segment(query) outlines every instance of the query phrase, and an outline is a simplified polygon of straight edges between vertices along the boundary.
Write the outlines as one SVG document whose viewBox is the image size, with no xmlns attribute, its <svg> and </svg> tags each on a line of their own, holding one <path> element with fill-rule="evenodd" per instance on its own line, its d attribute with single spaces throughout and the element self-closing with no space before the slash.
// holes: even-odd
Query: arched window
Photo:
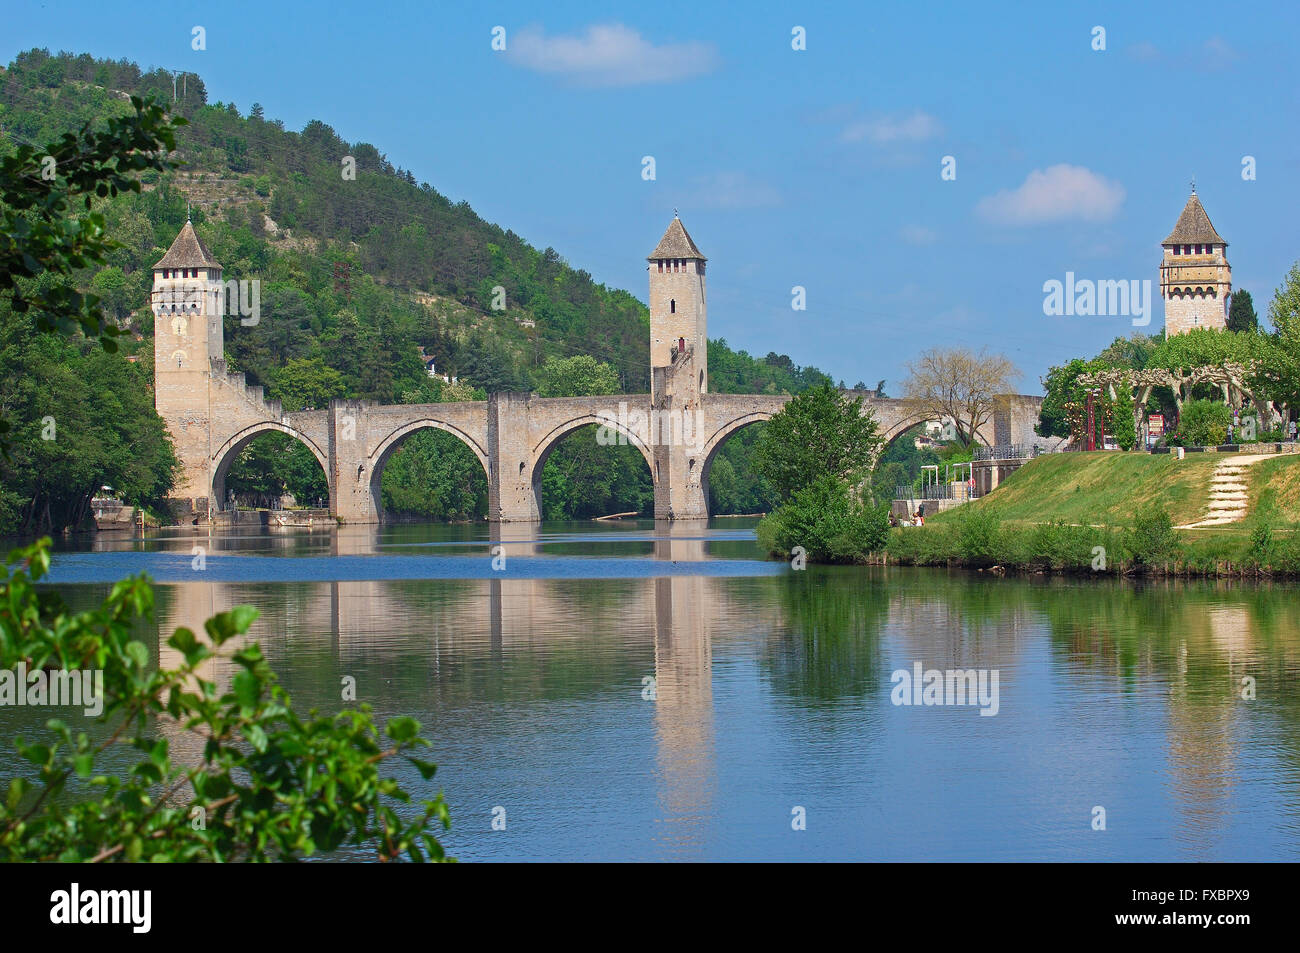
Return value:
<svg viewBox="0 0 1300 953">
<path fill-rule="evenodd" d="M 675 298 L 670 301 L 670 313 L 674 314 L 676 313 L 675 308 Z"/>
</svg>

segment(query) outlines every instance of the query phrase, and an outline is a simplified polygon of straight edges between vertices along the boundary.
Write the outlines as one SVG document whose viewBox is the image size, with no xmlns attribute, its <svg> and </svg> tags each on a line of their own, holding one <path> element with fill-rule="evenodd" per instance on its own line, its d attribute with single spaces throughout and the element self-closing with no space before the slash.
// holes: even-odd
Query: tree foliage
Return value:
<svg viewBox="0 0 1300 953">
<path fill-rule="evenodd" d="M 844 480 L 823 472 L 813 482 L 797 491 L 775 511 L 760 523 L 757 531 L 759 544 L 773 555 L 788 557 L 800 546 L 809 561 L 821 563 L 860 563 L 871 553 L 883 548 L 888 538 L 888 503 L 868 505 Z"/>
<path fill-rule="evenodd" d="M 7 861 L 267 861 L 296 859 L 348 845 L 369 846 L 381 860 L 445 860 L 444 850 L 429 828 L 433 821 L 449 826 L 449 813 L 440 793 L 421 802 L 416 812 L 405 811 L 412 793 L 381 769 L 387 761 L 406 761 L 427 781 L 437 768 L 414 754 L 429 743 L 411 717 L 390 718 L 381 736 L 367 705 L 330 716 L 298 715 L 256 644 L 242 640 L 258 613 L 246 606 L 209 618 L 203 634 L 179 627 L 167 643 L 184 661 L 174 668 L 151 665 L 148 647 L 136 638 L 136 625 L 152 613 L 153 593 L 144 576 L 122 580 L 99 608 L 74 614 L 51 592 L 36 589 L 49 567 L 49 539 L 10 554 L 0 581 L 0 669 L 102 674 L 101 712 L 85 715 L 86 725 L 50 718 L 40 739 L 15 739 L 28 772 L 10 779 L 0 809 L 0 859 Z M 202 741 L 198 758 L 173 761 L 170 741 L 183 733 Z M 202 675 L 219 659 L 236 672 L 225 690 Z M 129 769 L 121 770 L 118 752 L 133 751 Z"/>
<path fill-rule="evenodd" d="M 1183 405 L 1175 440 L 1185 446 L 1220 446 L 1226 441 L 1228 428 L 1232 421 L 1232 411 L 1220 401 L 1196 399 L 1187 402 Z"/>
<path fill-rule="evenodd" d="M 165 425 L 154 410 L 150 366 L 130 362 L 87 341 L 78 333 L 71 337 L 39 332 L 33 314 L 13 315 L 6 300 L 0 299 L 0 403 L 10 424 L 8 455 L 0 458 L 0 532 L 34 534 L 83 527 L 92 519 L 91 501 L 106 484 L 127 505 L 159 509 L 179 469 Z"/>
<path fill-rule="evenodd" d="M 882 442 L 874 415 L 863 411 L 861 398 L 850 398 L 824 383 L 797 395 L 767 423 L 755 452 L 756 467 L 772 487 L 781 502 L 787 501 L 799 490 L 829 476 L 855 486 L 863 482 Z"/>
<path fill-rule="evenodd" d="M 1235 332 L 1253 332 L 1258 330 L 1258 318 L 1255 310 L 1250 292 L 1243 289 L 1232 292 L 1226 325 L 1228 330 Z"/>
</svg>

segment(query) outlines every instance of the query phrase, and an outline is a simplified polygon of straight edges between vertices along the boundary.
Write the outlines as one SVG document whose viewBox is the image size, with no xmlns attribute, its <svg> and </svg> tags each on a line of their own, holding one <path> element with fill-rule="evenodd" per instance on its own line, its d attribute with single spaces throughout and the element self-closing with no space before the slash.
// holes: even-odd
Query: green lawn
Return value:
<svg viewBox="0 0 1300 953">
<path fill-rule="evenodd" d="M 990 495 L 970 505 L 988 509 L 1004 521 L 1034 523 L 1060 521 L 1068 523 L 1125 526 L 1142 507 L 1157 503 L 1164 505 L 1176 525 L 1195 521 L 1204 515 L 1213 468 L 1228 454 L 1210 453 L 1189 454 L 1181 461 L 1167 454 L 1098 452 L 1043 455 L 1015 472 Z M 1234 535 L 1252 528 L 1260 502 L 1274 505 L 1278 522 L 1300 522 L 1300 454 L 1288 454 L 1254 464 L 1248 471 L 1250 510 L 1244 522 L 1218 531 Z M 936 519 L 950 519 L 955 511 L 950 510 Z"/>
<path fill-rule="evenodd" d="M 1142 507 L 1158 502 L 1165 506 L 1176 525 L 1200 519 L 1204 512 L 1213 469 L 1223 456 L 1215 453 L 1193 454 L 1180 461 L 1170 455 L 1112 452 L 1050 454 L 1041 456 L 1016 471 L 988 496 L 970 505 L 987 509 L 1004 521 L 1034 523 L 1059 521 L 1076 524 L 1125 526 Z M 952 518 L 953 509 L 936 518 Z"/>
</svg>

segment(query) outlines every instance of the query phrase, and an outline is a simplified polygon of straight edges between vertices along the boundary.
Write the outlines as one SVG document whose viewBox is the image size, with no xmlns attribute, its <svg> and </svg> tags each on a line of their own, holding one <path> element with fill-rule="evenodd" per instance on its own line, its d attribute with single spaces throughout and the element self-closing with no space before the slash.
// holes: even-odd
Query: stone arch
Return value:
<svg viewBox="0 0 1300 953">
<path fill-rule="evenodd" d="M 372 511 L 376 520 L 383 521 L 382 490 L 382 476 L 387 461 L 408 436 L 420 430 L 435 429 L 449 433 L 456 437 L 472 451 L 482 467 L 489 484 L 492 477 L 490 463 L 486 450 L 471 436 L 459 428 L 444 421 L 431 418 L 421 418 L 398 426 L 380 441 L 375 451 L 370 455 L 367 466 L 369 473 L 369 487 Z"/>
<path fill-rule="evenodd" d="M 550 455 L 563 439 L 574 430 L 591 424 L 608 427 L 627 439 L 627 443 L 635 447 L 641 454 L 651 475 L 652 485 L 658 485 L 659 476 L 651 449 L 637 434 L 625 427 L 616 419 L 601 416 L 593 412 L 578 415 L 554 426 L 532 449 L 532 461 L 531 480 L 534 506 L 537 513 L 541 514 L 541 483 L 543 470 Z M 649 426 L 648 407 L 647 409 L 647 426 Z"/>
<path fill-rule="evenodd" d="M 769 411 L 752 411 L 738 416 L 720 426 L 705 443 L 701 455 L 702 460 L 699 470 L 699 481 L 706 509 L 709 501 L 709 478 L 713 462 L 720 447 L 734 434 L 749 426 L 770 420 L 775 414 Z M 688 473 L 688 479 L 694 474 Z"/>
<path fill-rule="evenodd" d="M 229 438 L 210 458 L 211 473 L 210 500 L 214 509 L 219 510 L 225 508 L 225 481 L 231 465 L 245 447 L 260 435 L 271 432 L 281 432 L 304 444 L 312 453 L 321 467 L 329 490 L 331 511 L 334 507 L 335 487 L 331 476 L 328 457 L 314 441 L 304 433 L 278 421 L 263 421 L 244 428 Z"/>
<path fill-rule="evenodd" d="M 882 430 L 881 435 L 883 440 L 879 449 L 882 454 L 886 449 L 916 426 L 925 423 L 928 418 L 924 416 L 911 416 L 898 419 Z"/>
</svg>

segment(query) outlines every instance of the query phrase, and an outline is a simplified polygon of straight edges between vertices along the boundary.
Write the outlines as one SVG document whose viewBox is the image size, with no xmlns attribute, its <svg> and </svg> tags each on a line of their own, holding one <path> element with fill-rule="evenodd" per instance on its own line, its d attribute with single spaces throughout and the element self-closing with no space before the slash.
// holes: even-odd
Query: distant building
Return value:
<svg viewBox="0 0 1300 953">
<path fill-rule="evenodd" d="M 1163 255 L 1160 267 L 1160 289 L 1164 304 L 1166 336 L 1181 334 L 1197 328 L 1225 328 L 1231 291 L 1231 268 L 1226 258 L 1226 241 L 1216 232 L 1194 188 L 1172 232 L 1162 243 Z"/>
</svg>

